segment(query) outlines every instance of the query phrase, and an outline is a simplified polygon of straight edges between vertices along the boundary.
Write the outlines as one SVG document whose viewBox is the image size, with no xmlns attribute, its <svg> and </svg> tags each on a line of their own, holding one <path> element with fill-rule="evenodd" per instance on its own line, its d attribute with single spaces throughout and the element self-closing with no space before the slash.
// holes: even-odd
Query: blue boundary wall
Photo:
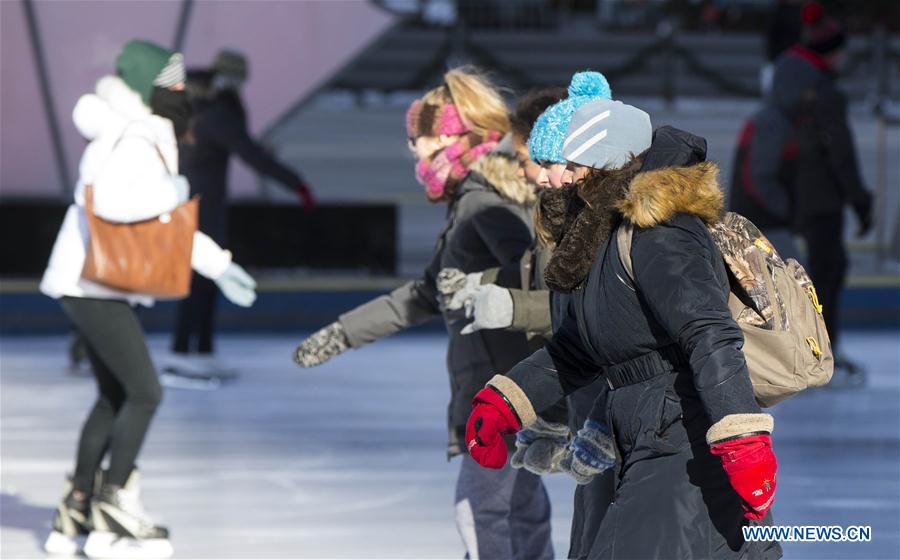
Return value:
<svg viewBox="0 0 900 560">
<path fill-rule="evenodd" d="M 344 290 L 315 289 L 297 290 L 275 289 L 267 290 L 264 285 L 254 306 L 248 309 L 243 309 L 221 300 L 216 322 L 221 332 L 260 332 L 313 330 L 331 322 L 340 314 L 389 290 L 390 281 L 380 281 L 377 289 L 357 287 Z M 60 334 L 69 331 L 68 322 L 57 302 L 32 290 L 23 291 L 0 291 L 0 335 Z M 848 328 L 873 328 L 900 329 L 900 286 L 854 287 L 845 290 L 842 297 L 841 323 Z M 165 332 L 173 329 L 176 302 L 159 302 L 151 308 L 140 308 L 139 315 L 147 331 L 154 332 Z M 443 329 L 442 322 L 435 320 L 422 327 L 428 329 Z"/>
</svg>

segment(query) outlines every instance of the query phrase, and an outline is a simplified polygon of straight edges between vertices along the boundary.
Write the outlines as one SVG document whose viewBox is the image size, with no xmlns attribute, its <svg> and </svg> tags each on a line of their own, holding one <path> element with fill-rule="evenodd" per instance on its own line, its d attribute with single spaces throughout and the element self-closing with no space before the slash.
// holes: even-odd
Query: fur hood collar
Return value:
<svg viewBox="0 0 900 560">
<path fill-rule="evenodd" d="M 534 201 L 534 192 L 530 185 L 522 178 L 518 176 L 518 163 L 515 157 L 502 151 L 495 151 L 482 157 L 470 167 L 470 174 L 480 175 L 504 197 L 520 204 L 528 204 Z M 460 191 L 460 195 L 473 187 L 468 186 L 469 181 L 463 181 Z"/>
<path fill-rule="evenodd" d="M 714 162 L 702 162 L 682 167 L 666 167 L 637 172 L 624 169 L 612 178 L 598 180 L 589 178 L 581 184 L 546 192 L 541 198 L 540 218 L 543 226 L 558 243 L 545 274 L 546 284 L 555 291 L 570 292 L 584 281 L 602 244 L 606 241 L 624 216 L 639 227 L 648 228 L 667 222 L 680 213 L 695 215 L 708 224 L 718 222 L 723 212 L 724 198 L 717 179 L 719 168 Z"/>
<path fill-rule="evenodd" d="M 631 182 L 625 197 L 616 206 L 623 216 L 640 228 L 649 228 L 670 220 L 680 213 L 695 215 L 709 225 L 719 221 L 724 209 L 724 197 L 718 181 L 719 168 L 715 162 L 707 161 L 686 167 L 669 167 L 638 173 Z"/>
</svg>

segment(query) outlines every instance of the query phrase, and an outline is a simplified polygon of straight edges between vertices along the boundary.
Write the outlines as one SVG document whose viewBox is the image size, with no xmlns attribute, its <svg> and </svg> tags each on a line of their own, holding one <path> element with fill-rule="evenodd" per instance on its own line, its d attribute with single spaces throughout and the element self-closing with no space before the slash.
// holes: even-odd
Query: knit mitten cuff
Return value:
<svg viewBox="0 0 900 560">
<path fill-rule="evenodd" d="M 744 413 L 740 414 L 729 414 L 711 426 L 707 432 L 706 436 L 707 444 L 712 445 L 727 440 L 752 434 L 761 433 L 771 434 L 774 428 L 774 419 L 770 414 L 762 413 Z"/>
<path fill-rule="evenodd" d="M 569 437 L 569 429 L 567 425 L 547 421 L 538 416 L 533 424 L 527 428 L 517 433 L 517 444 L 529 445 L 540 439 L 547 439 L 564 445 L 568 443 Z"/>
<path fill-rule="evenodd" d="M 511 379 L 503 375 L 497 374 L 487 384 L 502 395 L 520 421 L 520 427 L 524 428 L 529 426 L 534 423 L 537 418 L 536 413 L 529 399 L 523 390 Z"/>
</svg>

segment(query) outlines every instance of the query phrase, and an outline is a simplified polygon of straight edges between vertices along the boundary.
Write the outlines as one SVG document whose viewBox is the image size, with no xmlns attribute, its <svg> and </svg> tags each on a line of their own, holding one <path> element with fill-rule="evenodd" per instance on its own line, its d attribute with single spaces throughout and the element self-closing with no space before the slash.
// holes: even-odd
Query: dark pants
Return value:
<svg viewBox="0 0 900 560">
<path fill-rule="evenodd" d="M 128 303 L 122 301 L 65 297 L 60 300 L 62 306 L 84 340 L 98 388 L 98 398 L 82 428 L 78 447 L 74 483 L 75 489 L 91 494 L 94 477 L 107 451 L 111 454 L 107 481 L 112 484 L 123 486 L 133 468 L 151 421 L 161 400 L 162 390 L 145 342 L 144 333 L 134 312 Z"/>
<path fill-rule="evenodd" d="M 175 330 L 172 345 L 173 352 L 180 353 L 196 352 L 202 354 L 212 354 L 214 350 L 214 326 L 218 289 L 213 281 L 193 273 L 190 295 L 178 303 Z M 221 246 L 226 246 L 227 208 L 220 196 L 208 196 L 204 193 L 195 191 L 191 194 L 200 194 L 199 219 L 198 228 Z"/>
<path fill-rule="evenodd" d="M 218 289 L 214 282 L 194 273 L 191 283 L 191 291 L 188 297 L 179 302 L 176 315 L 176 325 L 172 350 L 177 353 L 187 353 L 193 351 L 203 354 L 211 354 L 214 350 L 213 340 L 216 305 L 218 294 Z M 193 349 L 191 343 L 192 337 L 195 343 Z"/>
<path fill-rule="evenodd" d="M 706 558 L 725 559 L 775 559 L 781 556 L 780 546 L 774 542 L 744 542 L 741 527 L 749 522 L 744 518 L 740 500 L 732 488 L 719 459 L 711 454 L 705 440 L 709 421 L 694 389 L 690 371 L 660 375 L 650 380 L 611 391 L 608 404 L 609 418 L 621 459 L 614 502 L 610 506 L 593 543 L 589 558 L 608 559 Z M 771 513 L 761 523 L 771 525 Z"/>
<path fill-rule="evenodd" d="M 551 508 L 548 496 L 540 477 L 523 469 L 514 469 L 508 464 L 499 470 L 481 467 L 467 454 L 463 456 L 456 491 L 456 506 L 457 526 L 467 551 L 466 558 L 479 558 L 483 560 L 549 560 L 553 558 L 550 518 Z"/>
<path fill-rule="evenodd" d="M 615 469 L 610 469 L 597 476 L 589 484 L 577 486 L 574 495 L 573 519 L 570 534 L 570 547 L 567 558 L 580 560 L 587 557 L 614 495 L 616 475 Z M 601 379 L 574 393 L 568 397 L 570 417 L 570 430 L 575 434 L 583 425 L 589 416 L 606 424 L 606 405 L 608 389 L 605 379 Z"/>
<path fill-rule="evenodd" d="M 808 258 L 808 272 L 814 284 L 822 309 L 823 316 L 833 349 L 837 353 L 838 345 L 839 298 L 844 285 L 848 266 L 848 259 L 843 239 L 843 213 L 822 214 L 806 220 L 801 232 L 807 244 Z"/>
</svg>

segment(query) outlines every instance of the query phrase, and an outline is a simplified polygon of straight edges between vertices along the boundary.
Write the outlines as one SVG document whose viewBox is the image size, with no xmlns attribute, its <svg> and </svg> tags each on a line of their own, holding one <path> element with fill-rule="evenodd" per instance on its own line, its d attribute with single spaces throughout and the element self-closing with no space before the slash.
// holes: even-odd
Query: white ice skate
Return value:
<svg viewBox="0 0 900 560">
<path fill-rule="evenodd" d="M 81 553 L 90 530 L 90 502 L 88 498 L 79 501 L 73 494 L 72 479 L 68 479 L 64 488 L 63 497 L 59 503 L 54 516 L 52 530 L 44 544 L 44 549 L 48 554 L 60 556 L 74 556 Z"/>
<path fill-rule="evenodd" d="M 134 469 L 125 486 L 105 485 L 92 502 L 91 512 L 93 528 L 84 546 L 84 554 L 93 559 L 167 559 L 174 553 L 167 528 L 155 525 L 145 513 L 140 498 L 139 473 Z"/>
</svg>

